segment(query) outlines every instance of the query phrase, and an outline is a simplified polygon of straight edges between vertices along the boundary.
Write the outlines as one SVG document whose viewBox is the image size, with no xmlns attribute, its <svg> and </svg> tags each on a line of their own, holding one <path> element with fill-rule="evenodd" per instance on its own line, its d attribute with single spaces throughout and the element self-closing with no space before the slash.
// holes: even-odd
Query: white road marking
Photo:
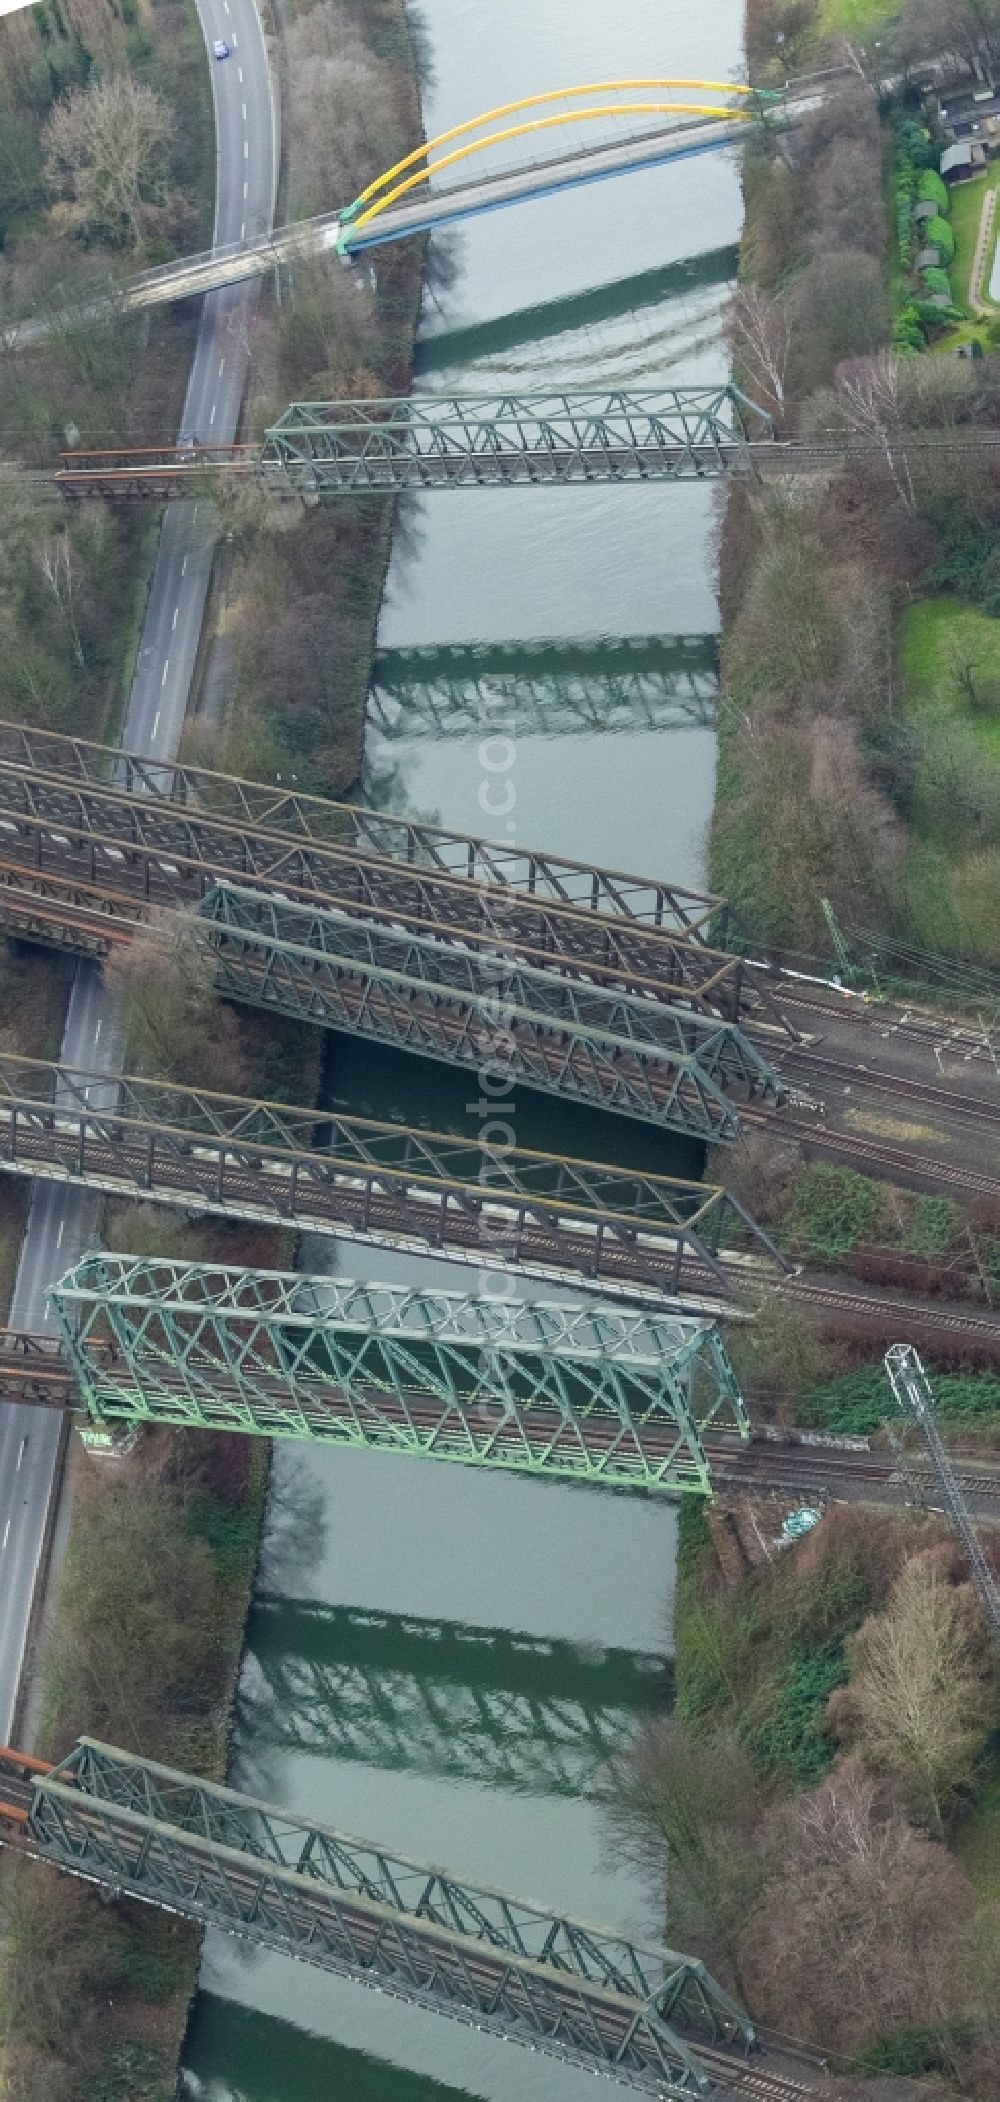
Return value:
<svg viewBox="0 0 1000 2102">
<path fill-rule="evenodd" d="M 242 67 L 240 66 L 238 69 L 238 80 L 242 85 L 244 76 Z"/>
<path fill-rule="evenodd" d="M 164 662 L 161 680 L 161 687 L 165 685 L 169 667 L 169 658 Z"/>
<path fill-rule="evenodd" d="M 216 414 L 216 404 L 213 404 L 210 417 L 210 423 L 214 423 Z"/>
<path fill-rule="evenodd" d="M 61 1246 L 64 1235 L 65 1225 L 65 1221 L 61 1221 L 58 1232 L 56 1245 L 57 1249 Z"/>
<path fill-rule="evenodd" d="M 98 1044 L 100 1039 L 103 1023 L 102 1019 L 97 1020 L 94 1036 L 95 1045 Z"/>
<path fill-rule="evenodd" d="M 248 141 L 244 138 L 244 159 L 248 161 L 249 155 L 249 148 Z"/>
<path fill-rule="evenodd" d="M 172 631 L 176 629 L 179 613 L 179 605 L 174 611 L 172 621 Z"/>
<path fill-rule="evenodd" d="M 241 225 L 241 231 L 240 236 L 241 240 L 245 238 L 246 232 L 246 225 L 244 221 Z"/>
<path fill-rule="evenodd" d="M 4 1531 L 2 1547 L 1 1551 L 5 1550 L 7 1545 L 12 1520 L 8 1518 Z"/>
<path fill-rule="evenodd" d="M 218 371 L 218 376 L 222 377 L 225 367 L 225 357 L 223 356 L 220 360 Z"/>
<path fill-rule="evenodd" d="M 243 192 L 244 200 L 246 200 L 248 196 L 248 181 L 246 180 L 244 181 Z"/>
<path fill-rule="evenodd" d="M 160 720 L 161 711 L 157 710 L 154 720 L 152 735 L 156 736 Z"/>
<path fill-rule="evenodd" d="M 247 106 L 244 100 L 241 106 L 243 121 L 246 122 L 247 118 Z"/>
<path fill-rule="evenodd" d="M 27 1443 L 27 1438 L 26 1436 L 21 1439 L 16 1468 L 16 1471 L 20 1471 Z"/>
<path fill-rule="evenodd" d="M 188 560 L 187 554 L 183 559 L 181 572 L 182 576 L 186 573 Z"/>
</svg>

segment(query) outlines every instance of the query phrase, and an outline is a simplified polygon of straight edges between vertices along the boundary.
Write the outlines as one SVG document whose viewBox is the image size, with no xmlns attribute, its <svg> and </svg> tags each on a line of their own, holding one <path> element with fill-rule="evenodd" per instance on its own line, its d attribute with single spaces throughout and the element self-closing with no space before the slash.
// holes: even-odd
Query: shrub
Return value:
<svg viewBox="0 0 1000 2102">
<path fill-rule="evenodd" d="M 908 267 L 912 257 L 914 232 L 912 186 L 908 189 L 901 180 L 897 185 L 897 237 L 900 263 L 904 268 Z"/>
<path fill-rule="evenodd" d="M 882 1195 L 877 1184 L 870 1178 L 833 1166 L 818 1165 L 805 1170 L 796 1185 L 784 1223 L 784 1234 L 791 1245 L 828 1258 L 847 1254 L 858 1243 L 876 1239 L 882 1212 Z"/>
<path fill-rule="evenodd" d="M 754 1732 L 750 1748 L 758 1764 L 767 1772 L 783 1771 L 802 1786 L 823 1778 L 833 1762 L 835 1746 L 824 1725 L 825 1708 L 832 1693 L 847 1681 L 844 1638 L 836 1637 L 817 1647 L 802 1645 L 782 1672 L 773 1712 L 767 1722 Z"/>
<path fill-rule="evenodd" d="M 850 1435 L 870 1436 L 876 1434 L 887 1419 L 896 1416 L 895 1404 L 888 1377 L 881 1363 L 863 1364 L 803 1394 L 799 1410 L 800 1421 L 810 1427 Z M 1000 1376 L 990 1372 L 933 1373 L 932 1377 L 936 1408 L 939 1418 L 950 1423 L 985 1426 L 1000 1422 Z"/>
<path fill-rule="evenodd" d="M 950 209 L 950 198 L 947 186 L 937 170 L 925 167 L 919 174 L 916 193 L 920 202 L 933 202 L 942 217 L 946 217 Z"/>
<path fill-rule="evenodd" d="M 965 311 L 953 304 L 950 308 L 937 307 L 930 302 L 918 298 L 912 304 L 912 309 L 920 323 L 927 329 L 936 329 L 960 323 L 968 318 Z"/>
<path fill-rule="evenodd" d="M 928 244 L 937 248 L 944 261 L 949 263 L 953 260 L 955 251 L 955 239 L 953 231 L 947 221 L 943 217 L 937 216 L 924 225 L 922 232 Z"/>
<path fill-rule="evenodd" d="M 959 1231 L 959 1216 L 955 1204 L 949 1199 L 923 1195 L 919 1200 L 904 1244 L 908 1251 L 929 1258 L 942 1256 L 950 1249 Z"/>
<path fill-rule="evenodd" d="M 946 295 L 952 302 L 952 290 L 947 271 L 943 268 L 932 266 L 926 266 L 920 274 L 923 285 L 929 294 Z"/>
</svg>

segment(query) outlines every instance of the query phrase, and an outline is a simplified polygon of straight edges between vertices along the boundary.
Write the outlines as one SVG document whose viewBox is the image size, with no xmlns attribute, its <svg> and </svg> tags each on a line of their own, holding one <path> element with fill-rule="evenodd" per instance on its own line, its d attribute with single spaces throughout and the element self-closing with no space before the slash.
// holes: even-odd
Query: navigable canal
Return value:
<svg viewBox="0 0 1000 2102">
<path fill-rule="evenodd" d="M 607 1924 L 656 1931 L 652 1895 L 615 1857 L 602 1800 L 602 1771 L 644 1717 L 668 1700 L 674 1520 L 670 1506 L 412 1460 L 277 1449 L 270 1519 L 241 1688 L 233 1779 L 293 1810 Z M 711 490 L 652 488 L 444 493 L 413 506 L 398 535 L 382 622 L 366 786 L 373 800 L 488 834 L 479 788 L 510 807 L 518 842 L 698 886 L 713 792 L 714 539 Z M 722 154 L 541 200 L 461 225 L 443 238 L 454 281 L 426 301 L 416 383 L 448 392 L 718 379 L 726 366 L 721 320 L 741 222 L 737 168 Z M 306 1967 L 210 1934 L 185 2060 L 183 2094 L 204 2102 L 583 2102 L 592 2077 Z M 740 65 L 743 0 L 697 9 L 677 0 L 419 0 L 419 35 L 433 67 L 424 114 L 431 135 L 483 109 L 548 87 L 638 75 L 731 77 Z M 333 1039 L 329 1098 L 366 1114 L 460 1129 L 470 1085 L 441 1068 Z M 612 1118 L 598 1119 L 519 1092 L 512 1109 L 518 1142 L 697 1173 L 697 1149 Z M 475 1288 L 475 1272 L 317 1239 L 303 1249 L 303 1268 Z M 501 773 L 483 768 L 482 736 L 513 726 L 514 755 Z"/>
</svg>

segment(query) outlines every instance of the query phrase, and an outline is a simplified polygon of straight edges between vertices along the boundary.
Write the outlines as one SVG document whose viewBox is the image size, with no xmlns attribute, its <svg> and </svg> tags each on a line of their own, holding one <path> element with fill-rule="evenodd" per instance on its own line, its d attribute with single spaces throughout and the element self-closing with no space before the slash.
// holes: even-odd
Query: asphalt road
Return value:
<svg viewBox="0 0 1000 2102">
<path fill-rule="evenodd" d="M 215 244 L 261 235 L 271 225 L 276 177 L 277 139 L 263 31 L 254 0 L 197 0 L 213 84 L 217 142 Z M 175 755 L 187 707 L 211 571 L 213 546 L 210 508 L 184 502 L 166 510 L 122 742 L 158 757 Z M 47 1517 L 58 1483 L 61 1429 L 56 1413 L 10 1406 L 0 1411 L 0 1742 L 10 1737 Z M 235 435 L 243 393 L 258 286 L 243 284 L 209 294 L 204 302 L 180 431 L 227 443 Z M 34 1189 L 11 1306 L 11 1325 L 34 1330 L 46 1326 L 45 1291 L 94 1240 L 100 1205 L 90 1194 L 42 1184 Z M 63 1063 L 116 1071 L 120 1065 L 122 1029 L 118 1006 L 94 964 L 80 963 L 73 987 L 61 1053 Z M 232 56 L 218 63 L 210 56 L 214 38 L 227 40 Z"/>
</svg>

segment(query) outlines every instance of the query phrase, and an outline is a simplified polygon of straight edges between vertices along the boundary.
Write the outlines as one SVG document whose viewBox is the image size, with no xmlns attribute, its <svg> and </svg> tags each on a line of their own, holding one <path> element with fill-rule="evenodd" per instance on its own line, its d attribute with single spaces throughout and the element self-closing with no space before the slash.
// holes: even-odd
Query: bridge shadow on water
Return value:
<svg viewBox="0 0 1000 2102">
<path fill-rule="evenodd" d="M 204 1990 L 197 1997 L 188 2036 L 180 2092 L 184 2102 L 287 2102 L 292 2095 L 296 2102 L 466 2102 L 473 2091 L 449 2085 L 314 2034 L 291 2022 Z"/>
<path fill-rule="evenodd" d="M 485 723 L 511 734 L 547 738 L 598 732 L 602 735 L 714 726 L 717 697 L 717 637 L 708 634 L 554 639 L 387 648 L 378 652 L 368 710 L 369 721 L 379 739 L 390 743 L 425 738 L 482 738 Z"/>
<path fill-rule="evenodd" d="M 671 1691 L 670 1667 L 664 1656 L 545 1638 L 461 1622 L 263 1596 L 252 1611 L 238 1702 L 238 1739 L 254 1751 L 241 1765 L 241 1784 L 256 1794 L 274 1786 L 271 1760 L 290 1751 L 390 1770 L 461 1779 L 515 1793 L 601 1796 L 606 1792 L 608 1765 L 627 1750 L 641 1721 L 666 1707 Z"/>
<path fill-rule="evenodd" d="M 481 361 L 545 339 L 589 329 L 713 287 L 723 287 L 736 277 L 738 250 L 728 245 L 689 258 L 653 268 L 628 278 L 516 310 L 504 316 L 464 326 L 440 329 L 423 338 L 417 346 L 414 370 L 417 379 Z"/>
</svg>

